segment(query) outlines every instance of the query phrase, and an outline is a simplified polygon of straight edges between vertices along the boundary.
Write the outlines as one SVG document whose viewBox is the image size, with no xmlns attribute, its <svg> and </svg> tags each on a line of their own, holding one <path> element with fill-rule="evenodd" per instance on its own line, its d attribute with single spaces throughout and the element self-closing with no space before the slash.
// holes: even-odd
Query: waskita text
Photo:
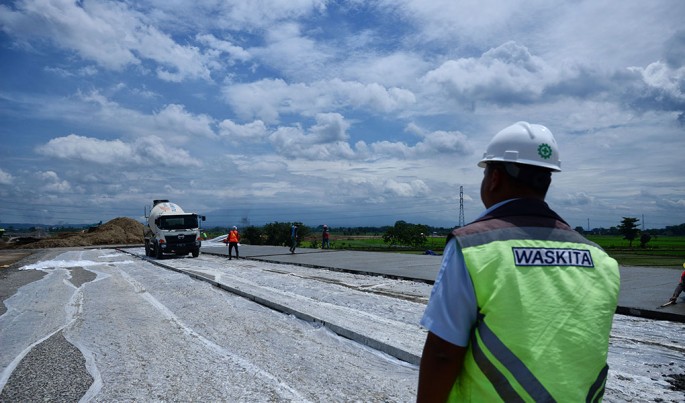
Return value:
<svg viewBox="0 0 685 403">
<path fill-rule="evenodd" d="M 581 249 L 557 248 L 524 248 L 512 247 L 516 266 L 567 266 L 594 267 L 594 265 L 590 251 Z"/>
</svg>

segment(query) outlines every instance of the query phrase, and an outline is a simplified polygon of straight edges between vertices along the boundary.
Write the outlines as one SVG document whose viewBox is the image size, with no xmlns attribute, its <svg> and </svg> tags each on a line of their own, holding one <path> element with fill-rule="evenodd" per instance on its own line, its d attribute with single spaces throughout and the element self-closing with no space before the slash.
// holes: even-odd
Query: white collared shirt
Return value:
<svg viewBox="0 0 685 403">
<path fill-rule="evenodd" d="M 442 262 L 425 311 L 421 321 L 421 325 L 440 338 L 460 347 L 468 347 L 471 330 L 477 319 L 477 304 L 473 285 L 464 261 L 462 252 L 455 239 L 451 239 L 444 249 Z M 498 203 L 492 206 L 479 215 L 478 219 L 507 203 L 517 199 L 510 199 Z"/>
</svg>

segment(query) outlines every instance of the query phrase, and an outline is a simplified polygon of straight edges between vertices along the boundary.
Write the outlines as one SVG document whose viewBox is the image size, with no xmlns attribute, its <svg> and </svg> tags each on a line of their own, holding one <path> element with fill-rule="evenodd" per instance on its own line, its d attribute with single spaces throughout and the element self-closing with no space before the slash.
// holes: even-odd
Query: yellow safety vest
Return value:
<svg viewBox="0 0 685 403">
<path fill-rule="evenodd" d="M 453 233 L 462 250 L 467 269 L 473 282 L 479 312 L 478 319 L 469 344 L 463 368 L 450 394 L 450 401 L 601 401 L 608 370 L 607 361 L 609 335 L 616 306 L 620 284 L 618 264 L 597 245 L 587 240 L 571 228 L 541 201 L 519 199 L 506 204 L 489 215 Z"/>
</svg>

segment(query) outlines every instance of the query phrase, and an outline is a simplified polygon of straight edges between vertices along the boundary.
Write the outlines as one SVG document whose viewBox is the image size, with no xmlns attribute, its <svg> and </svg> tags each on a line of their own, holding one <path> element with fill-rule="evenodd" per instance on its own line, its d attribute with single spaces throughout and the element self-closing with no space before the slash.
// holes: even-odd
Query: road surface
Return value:
<svg viewBox="0 0 685 403">
<path fill-rule="evenodd" d="M 232 260 L 203 254 L 198 258 L 168 258 L 160 262 L 143 258 L 143 248 L 127 249 L 139 258 L 113 249 L 92 249 L 61 252 L 3 278 L 1 284 L 18 284 L 4 303 L 7 309 L 0 317 L 0 401 L 134 401 L 380 401 L 409 402 L 414 400 L 418 370 L 416 365 L 426 332 L 417 326 L 430 291 L 429 284 L 246 260 Z M 653 321 L 616 315 L 610 349 L 610 370 L 605 401 L 683 401 L 683 390 L 672 390 L 685 372 L 685 349 L 680 339 L 685 326 L 678 323 Z M 33 277 L 25 284 L 11 279 L 24 275 Z"/>
</svg>

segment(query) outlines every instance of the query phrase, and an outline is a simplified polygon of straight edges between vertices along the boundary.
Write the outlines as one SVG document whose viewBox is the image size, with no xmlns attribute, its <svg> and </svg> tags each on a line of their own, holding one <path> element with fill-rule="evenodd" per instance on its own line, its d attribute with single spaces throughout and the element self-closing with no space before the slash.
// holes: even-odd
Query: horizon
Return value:
<svg viewBox="0 0 685 403">
<path fill-rule="evenodd" d="M 0 229 L 6 230 L 10 227 L 16 226 L 29 227 L 29 226 L 39 228 L 46 229 L 62 227 L 73 228 L 83 228 L 91 226 L 97 226 L 99 223 L 86 223 L 82 224 L 74 223 L 47 224 L 33 223 L 6 223 L 0 222 Z M 348 226 L 325 225 L 332 229 L 361 228 L 370 228 L 393 227 L 395 222 L 389 224 Z M 641 231 L 659 230 L 657 231 L 665 230 L 670 227 L 676 227 L 685 225 L 685 222 L 677 224 L 672 224 L 661 227 L 650 227 L 642 229 L 642 225 L 638 221 L 637 226 Z M 246 225 L 237 225 L 239 230 L 251 226 L 260 227 L 277 222 L 282 223 L 289 223 L 292 221 L 271 221 L 260 224 L 256 224 L 250 223 Z M 426 225 L 432 228 L 437 228 L 450 230 L 458 227 L 455 226 L 432 225 L 419 222 L 413 222 L 402 220 L 411 224 Z M 584 232 L 591 232 L 597 230 L 608 230 L 618 227 L 619 223 L 617 225 L 606 227 L 595 227 L 588 229 L 583 227 Z M 233 226 L 209 224 L 203 224 L 200 228 L 206 229 L 225 228 L 229 228 Z M 105 224 L 117 218 L 129 218 L 145 226 L 147 222 L 138 220 L 132 217 L 116 217 L 109 220 L 104 220 L 99 224 Z M 324 224 L 311 225 L 304 222 L 302 224 L 312 229 L 316 229 Z M 575 229 L 580 226 L 571 227 Z"/>
</svg>

